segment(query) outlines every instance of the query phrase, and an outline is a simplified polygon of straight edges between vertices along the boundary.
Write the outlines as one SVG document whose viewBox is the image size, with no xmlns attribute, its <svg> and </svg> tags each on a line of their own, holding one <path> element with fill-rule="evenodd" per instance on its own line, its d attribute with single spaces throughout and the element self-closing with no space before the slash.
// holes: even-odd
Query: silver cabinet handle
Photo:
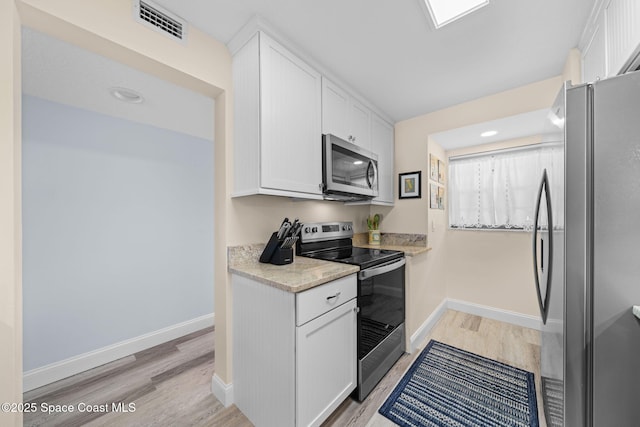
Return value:
<svg viewBox="0 0 640 427">
<path fill-rule="evenodd" d="M 328 301 L 332 301 L 331 300 L 336 298 L 340 296 L 341 294 L 341 292 L 337 292 L 337 293 L 331 296 L 329 296 L 325 299 Z"/>
</svg>

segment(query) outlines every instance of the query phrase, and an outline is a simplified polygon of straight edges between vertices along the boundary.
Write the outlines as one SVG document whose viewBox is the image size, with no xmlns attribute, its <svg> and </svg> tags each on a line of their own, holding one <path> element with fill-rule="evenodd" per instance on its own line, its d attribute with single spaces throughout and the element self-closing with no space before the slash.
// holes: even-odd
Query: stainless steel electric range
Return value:
<svg viewBox="0 0 640 427">
<path fill-rule="evenodd" d="M 359 309 L 357 318 L 358 344 L 358 385 L 353 395 L 361 402 L 368 395 L 404 352 L 405 334 L 405 262 L 404 253 L 400 251 L 360 248 L 353 246 L 353 226 L 351 222 L 329 222 L 325 223 L 304 223 L 296 249 L 297 255 L 360 266 L 358 281 L 357 304 Z"/>
</svg>

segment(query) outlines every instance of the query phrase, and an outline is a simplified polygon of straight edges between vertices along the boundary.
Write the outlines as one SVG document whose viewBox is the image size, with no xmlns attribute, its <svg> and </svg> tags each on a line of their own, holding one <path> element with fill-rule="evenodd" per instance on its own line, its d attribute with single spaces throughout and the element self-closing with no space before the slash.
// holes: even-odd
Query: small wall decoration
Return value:
<svg viewBox="0 0 640 427">
<path fill-rule="evenodd" d="M 445 172 L 445 165 L 443 161 L 438 160 L 438 182 L 444 184 L 445 180 L 446 173 Z"/>
<path fill-rule="evenodd" d="M 438 186 L 435 184 L 431 183 L 430 186 L 430 208 L 433 209 L 438 209 Z"/>
<path fill-rule="evenodd" d="M 430 155 L 430 179 L 434 181 L 438 181 L 439 171 L 439 160 L 435 155 L 431 154 Z"/>
<path fill-rule="evenodd" d="M 438 196 L 437 194 L 438 209 L 440 209 L 444 210 L 445 208 L 444 204 L 445 192 L 445 188 L 443 187 L 438 187 Z"/>
<path fill-rule="evenodd" d="M 412 172 L 399 174 L 399 199 L 417 198 L 421 198 L 421 171 Z"/>
</svg>

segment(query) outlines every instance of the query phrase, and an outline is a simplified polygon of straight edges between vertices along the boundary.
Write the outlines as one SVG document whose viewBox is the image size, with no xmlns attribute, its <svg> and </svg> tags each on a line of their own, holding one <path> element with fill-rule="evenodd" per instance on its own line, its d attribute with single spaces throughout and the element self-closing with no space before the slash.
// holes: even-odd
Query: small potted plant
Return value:
<svg viewBox="0 0 640 427">
<path fill-rule="evenodd" d="M 381 214 L 376 214 L 371 217 L 367 217 L 368 235 L 369 233 L 368 240 L 369 245 L 380 245 L 381 237 L 379 227 L 381 219 Z"/>
</svg>

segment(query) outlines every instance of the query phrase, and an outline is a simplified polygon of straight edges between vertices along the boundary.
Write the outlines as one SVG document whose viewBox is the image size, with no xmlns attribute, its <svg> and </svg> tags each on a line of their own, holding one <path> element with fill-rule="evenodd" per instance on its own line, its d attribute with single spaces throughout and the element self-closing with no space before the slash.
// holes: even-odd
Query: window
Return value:
<svg viewBox="0 0 640 427">
<path fill-rule="evenodd" d="M 424 0 L 430 15 L 436 27 L 439 28 L 460 18 L 489 4 L 489 0 L 458 0 L 454 1 L 450 0 Z"/>
<path fill-rule="evenodd" d="M 451 228 L 488 229 L 509 229 L 532 230 L 533 221 L 536 198 L 543 170 L 547 169 L 549 177 L 552 206 L 556 209 L 562 208 L 564 164 L 562 146 L 546 144 L 542 146 L 521 148 L 468 156 L 453 157 L 449 159 L 449 224 Z M 556 226 L 562 226 L 564 212 L 554 212 Z"/>
</svg>

